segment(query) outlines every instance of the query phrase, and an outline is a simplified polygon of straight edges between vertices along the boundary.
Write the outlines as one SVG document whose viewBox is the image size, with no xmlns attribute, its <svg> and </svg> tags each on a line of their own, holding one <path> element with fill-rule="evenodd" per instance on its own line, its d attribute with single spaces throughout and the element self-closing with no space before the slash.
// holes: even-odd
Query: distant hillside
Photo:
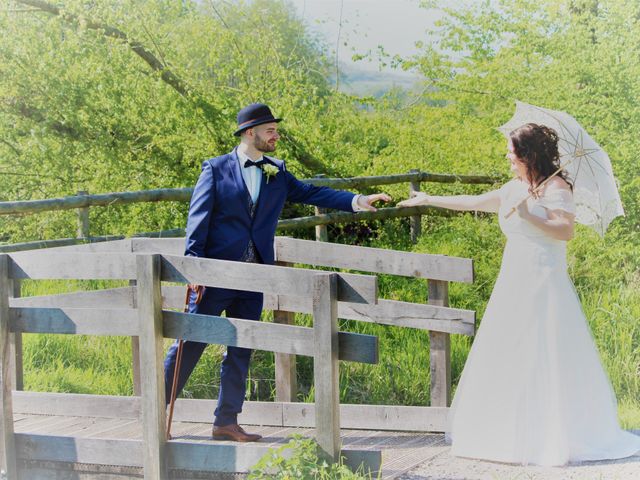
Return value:
<svg viewBox="0 0 640 480">
<path fill-rule="evenodd" d="M 405 72 L 398 72 L 374 71 L 362 69 L 353 64 L 341 64 L 341 70 L 340 89 L 344 92 L 361 96 L 372 96 L 377 98 L 383 95 L 393 88 L 400 88 L 407 91 L 412 91 L 419 87 L 421 78 L 417 75 Z"/>
</svg>

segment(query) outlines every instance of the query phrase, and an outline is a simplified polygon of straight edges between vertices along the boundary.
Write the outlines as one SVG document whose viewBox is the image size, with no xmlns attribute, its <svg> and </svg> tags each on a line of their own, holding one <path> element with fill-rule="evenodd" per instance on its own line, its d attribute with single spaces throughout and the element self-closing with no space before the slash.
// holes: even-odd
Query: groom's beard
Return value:
<svg viewBox="0 0 640 480">
<path fill-rule="evenodd" d="M 272 142 L 274 143 L 268 143 L 270 142 L 266 141 L 257 134 L 255 135 L 254 144 L 254 148 L 259 151 L 264 153 L 268 152 L 272 152 L 275 151 L 275 141 Z"/>
</svg>

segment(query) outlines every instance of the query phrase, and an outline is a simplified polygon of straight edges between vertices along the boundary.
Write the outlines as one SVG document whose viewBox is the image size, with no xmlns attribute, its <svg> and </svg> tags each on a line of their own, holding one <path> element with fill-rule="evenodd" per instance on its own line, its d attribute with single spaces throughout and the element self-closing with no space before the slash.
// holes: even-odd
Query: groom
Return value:
<svg viewBox="0 0 640 480">
<path fill-rule="evenodd" d="M 279 215 L 286 200 L 347 211 L 375 210 L 372 204 L 378 200 L 389 201 L 390 197 L 386 194 L 360 195 L 302 183 L 287 170 L 283 161 L 264 155 L 274 151 L 279 138 L 278 129 L 279 118 L 275 118 L 267 105 L 256 103 L 243 108 L 237 115 L 237 129 L 233 135 L 240 136 L 240 144 L 231 153 L 207 160 L 203 164 L 201 173 L 192 195 L 186 229 L 186 246 L 185 255 L 208 258 L 269 264 L 274 264 L 274 237 Z M 219 395 L 212 434 L 214 439 L 250 442 L 259 440 L 262 436 L 245 432 L 237 423 L 237 415 L 241 412 L 245 394 L 245 386 L 251 353 L 250 349 L 229 346 L 222 363 Z M 260 320 L 263 303 L 263 293 L 196 286 L 190 300 L 189 313 L 220 315 L 224 310 L 229 317 L 254 320 Z M 199 342 L 185 341 L 177 386 L 180 392 L 207 345 Z M 174 372 L 178 341 L 170 347 L 164 363 L 166 396 L 169 401 Z M 200 302 L 196 303 L 196 294 L 202 294 Z"/>
</svg>

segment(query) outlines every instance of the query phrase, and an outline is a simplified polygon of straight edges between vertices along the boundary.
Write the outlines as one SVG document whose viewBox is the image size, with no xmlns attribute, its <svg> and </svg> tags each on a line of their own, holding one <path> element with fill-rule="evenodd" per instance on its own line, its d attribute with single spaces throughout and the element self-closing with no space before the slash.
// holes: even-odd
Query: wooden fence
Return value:
<svg viewBox="0 0 640 480">
<path fill-rule="evenodd" d="M 327 456 L 335 460 L 340 451 L 339 428 L 427 431 L 443 431 L 450 397 L 450 334 L 474 335 L 475 312 L 448 307 L 448 281 L 473 282 L 472 260 L 468 259 L 385 250 L 276 237 L 276 266 L 182 257 L 184 239 L 132 239 L 2 255 L 0 262 L 0 328 L 2 355 L 2 460 L 14 472 L 16 458 L 35 458 L 66 461 L 144 466 L 145 478 L 164 478 L 168 469 L 244 471 L 265 451 L 258 445 L 236 447 L 167 442 L 162 434 L 165 419 L 162 377 L 162 338 L 169 337 L 276 351 L 276 402 L 246 402 L 240 422 L 247 424 L 316 427 L 318 442 Z M 25 332 L 132 336 L 134 344 L 134 384 L 139 385 L 140 397 L 111 397 L 11 391 L 11 381 L 21 382 L 19 336 Z M 338 405 L 338 360 L 377 363 L 377 340 L 370 336 L 336 331 L 338 318 L 429 330 L 430 348 L 431 406 L 363 405 Z M 12 434 L 12 410 L 27 413 L 39 413 L 129 417 L 143 417 L 143 442 L 77 439 Z M 169 309 L 181 307 L 185 288 L 160 284 L 164 281 L 248 289 L 265 292 L 265 308 L 274 310 L 274 323 L 179 313 Z M 428 305 L 377 299 L 376 276 L 291 268 L 294 263 L 428 279 Z M 17 298 L 16 284 L 23 278 L 116 278 L 136 282 L 129 287 L 37 297 Z M 295 354 L 314 357 L 315 404 L 296 403 Z M 209 422 L 216 402 L 211 400 L 178 400 L 175 420 Z M 352 465 L 364 463 L 375 470 L 380 462 L 379 452 L 342 451 Z M 314 328 L 293 326 L 295 313 L 313 313 Z"/>
<path fill-rule="evenodd" d="M 177 256 L 168 254 L 92 253 L 41 250 L 0 256 L 0 328 L 2 368 L 2 461 L 9 479 L 17 479 L 17 458 L 114 465 L 143 466 L 145 479 L 167 479 L 169 469 L 244 471 L 266 451 L 264 447 L 254 445 L 240 449 L 211 445 L 204 452 L 202 445 L 168 442 L 164 435 L 166 423 L 163 366 L 163 338 L 173 338 L 266 350 L 284 354 L 308 355 L 314 358 L 316 440 L 328 459 L 336 460 L 340 454 L 338 360 L 374 363 L 377 359 L 377 339 L 371 336 L 337 331 L 337 301 L 359 304 L 375 303 L 377 299 L 377 277 Z M 142 421 L 142 441 L 132 442 L 15 435 L 13 429 L 11 336 L 23 333 L 38 333 L 134 336 L 139 338 L 138 361 L 146 367 L 139 372 L 141 395 L 137 401 Z M 243 288 L 276 296 L 284 295 L 306 299 L 314 318 L 313 328 L 162 310 L 162 281 L 200 284 L 233 289 Z M 117 289 L 87 292 L 84 301 L 78 302 L 78 297 L 61 295 L 56 300 L 63 303 L 69 300 L 83 307 L 52 307 L 56 302 L 51 297 L 12 299 L 12 283 L 24 279 L 53 279 L 112 279 L 136 281 L 133 309 Z M 68 394 L 62 407 L 70 413 L 88 409 L 96 416 L 115 413 L 119 401 L 99 396 L 83 396 L 77 399 Z M 43 408 L 51 414 L 50 395 L 29 392 L 27 409 Z M 380 459 L 361 452 L 344 451 L 348 459 L 378 465 Z M 16 392 L 16 404 L 25 400 Z"/>
<path fill-rule="evenodd" d="M 42 240 L 17 244 L 0 246 L 0 252 L 6 252 L 71 245 L 87 242 L 110 241 L 125 238 L 121 235 L 91 236 L 89 211 L 90 207 L 121 205 L 144 202 L 164 202 L 168 201 L 189 202 L 194 188 L 179 188 L 177 189 L 162 189 L 89 195 L 87 191 L 80 191 L 76 196 L 39 200 L 0 202 L 0 215 L 22 215 L 61 210 L 78 209 L 77 237 L 51 240 Z M 326 225 L 350 223 L 355 221 L 376 220 L 401 217 L 411 217 L 411 237 L 415 242 L 420 234 L 421 215 L 452 215 L 452 213 L 436 207 L 420 206 L 408 208 L 381 208 L 376 212 L 360 212 L 356 214 L 345 212 L 328 212 L 317 208 L 314 216 L 280 220 L 277 228 L 281 233 L 293 229 L 316 227 L 317 240 L 328 241 Z M 358 190 L 390 184 L 409 183 L 408 195 L 414 191 L 419 191 L 421 182 L 474 184 L 493 184 L 504 180 L 498 177 L 442 174 L 437 174 L 413 170 L 408 173 L 382 176 L 343 178 L 331 178 L 317 177 L 303 180 L 303 182 L 340 189 L 353 189 Z M 148 232 L 137 234 L 141 237 L 177 237 L 185 235 L 184 229 L 178 228 L 159 232 Z"/>
</svg>

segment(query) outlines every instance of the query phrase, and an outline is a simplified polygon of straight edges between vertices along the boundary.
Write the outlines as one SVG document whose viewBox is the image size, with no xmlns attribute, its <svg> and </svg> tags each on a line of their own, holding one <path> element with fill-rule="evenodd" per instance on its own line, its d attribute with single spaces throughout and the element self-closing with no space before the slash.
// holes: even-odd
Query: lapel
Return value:
<svg viewBox="0 0 640 480">
<path fill-rule="evenodd" d="M 267 183 L 267 176 L 262 172 L 261 178 L 261 182 L 260 193 L 258 197 L 255 215 L 257 217 L 265 208 L 269 207 L 270 191 L 276 182 L 276 178 L 272 177 Z M 265 159 L 270 159 L 266 156 L 264 156 Z"/>
<path fill-rule="evenodd" d="M 248 215 L 250 215 L 250 209 L 249 205 L 250 201 L 250 195 L 243 178 L 241 173 L 239 161 L 236 147 L 231 153 L 228 157 L 228 165 L 231 171 L 233 179 L 237 189 L 241 192 L 243 192 L 243 196 L 245 199 L 243 208 L 244 208 Z"/>
</svg>

